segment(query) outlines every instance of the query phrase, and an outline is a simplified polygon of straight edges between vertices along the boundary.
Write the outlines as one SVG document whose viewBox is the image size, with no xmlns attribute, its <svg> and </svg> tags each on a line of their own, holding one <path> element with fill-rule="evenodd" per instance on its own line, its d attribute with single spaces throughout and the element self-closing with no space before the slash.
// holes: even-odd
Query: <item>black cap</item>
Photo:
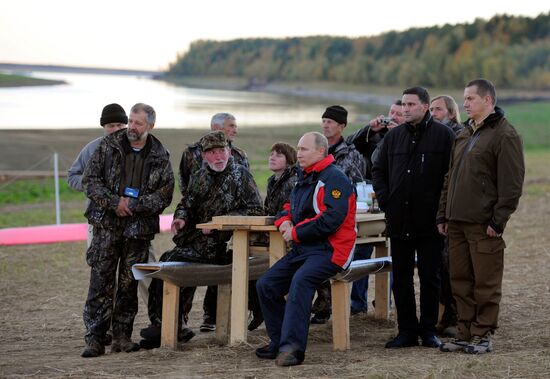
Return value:
<svg viewBox="0 0 550 379">
<path fill-rule="evenodd" d="M 348 114 L 347 110 L 343 107 L 339 105 L 334 105 L 327 108 L 326 109 L 322 116 L 322 118 L 328 118 L 333 120 L 340 124 L 347 124 L 347 114 Z"/>
<path fill-rule="evenodd" d="M 106 105 L 103 109 L 102 114 L 100 120 L 100 125 L 103 126 L 110 123 L 119 123 L 128 124 L 128 118 L 123 108 L 119 104 L 114 103 Z"/>
</svg>

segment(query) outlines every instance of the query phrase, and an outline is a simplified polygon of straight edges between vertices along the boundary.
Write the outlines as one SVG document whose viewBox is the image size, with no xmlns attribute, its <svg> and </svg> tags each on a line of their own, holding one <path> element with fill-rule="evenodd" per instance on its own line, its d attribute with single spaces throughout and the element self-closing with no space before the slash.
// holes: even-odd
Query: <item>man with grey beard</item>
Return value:
<svg viewBox="0 0 550 379">
<path fill-rule="evenodd" d="M 94 229 L 93 238 L 86 255 L 87 264 L 91 267 L 90 285 L 83 316 L 86 329 L 86 347 L 82 353 L 82 357 L 96 357 L 105 353 L 105 333 L 112 326 L 113 337 L 111 352 L 129 352 L 139 350 L 139 345 L 131 341 L 134 319 L 138 309 L 137 292 L 137 281 L 132 277 L 131 268 L 133 264 L 146 262 L 149 254 L 150 242 L 159 231 L 159 216 L 171 202 L 174 188 L 174 179 L 168 153 L 159 140 L 149 134 L 155 123 L 156 113 L 151 106 L 139 103 L 132 107 L 127 128 L 105 137 L 100 143 L 86 167 L 82 183 L 90 203 L 85 214 Z M 118 266 L 118 282 L 116 274 Z"/>
<path fill-rule="evenodd" d="M 201 156 L 204 163 L 203 167 L 191 175 L 187 189 L 187 194 L 177 206 L 172 224 L 173 240 L 177 246 L 161 255 L 160 262 L 190 262 L 222 265 L 232 263 L 232 253 L 226 246 L 233 233 L 226 231 L 197 229 L 195 225 L 211 221 L 213 216 L 226 215 L 263 215 L 263 207 L 256 183 L 247 168 L 234 162 L 229 144 L 223 132 L 215 131 L 206 135 L 200 140 Z M 149 303 L 148 308 L 151 325 L 141 330 L 141 335 L 144 339 L 140 342 L 141 348 L 152 349 L 160 346 L 162 315 L 163 285 L 161 280 L 153 279 L 149 288 Z M 187 319 L 192 303 L 196 287 L 180 288 L 180 299 L 178 341 L 187 342 L 194 336 L 194 332 L 187 326 Z"/>
</svg>

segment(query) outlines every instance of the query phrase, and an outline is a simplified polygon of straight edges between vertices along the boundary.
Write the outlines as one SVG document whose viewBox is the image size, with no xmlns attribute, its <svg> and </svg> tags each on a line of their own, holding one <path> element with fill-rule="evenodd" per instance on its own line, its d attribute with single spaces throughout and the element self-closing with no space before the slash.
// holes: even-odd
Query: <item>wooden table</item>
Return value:
<svg viewBox="0 0 550 379">
<path fill-rule="evenodd" d="M 269 257 L 271 266 L 286 253 L 286 246 L 281 234 L 273 224 L 273 217 L 253 216 L 220 216 L 214 217 L 211 222 L 197 225 L 197 228 L 233 231 L 233 252 L 232 281 L 231 286 L 218 286 L 218 308 L 230 310 L 230 312 L 218 312 L 218 318 L 230 313 L 230 320 L 217 320 L 217 337 L 221 340 L 225 339 L 225 334 L 229 331 L 229 343 L 233 345 L 246 341 L 247 337 L 248 284 L 249 280 L 248 260 L 250 248 L 249 244 L 250 232 L 269 232 Z M 333 334 L 335 341 L 335 346 L 349 346 L 349 319 L 351 283 L 334 282 L 332 287 L 333 295 L 333 310 L 342 313 L 333 318 Z M 375 257 L 388 256 L 388 248 L 386 238 L 380 235 L 385 228 L 384 214 L 356 214 L 358 232 L 357 243 L 372 244 L 375 248 Z M 389 273 L 383 273 L 375 275 L 375 318 L 382 319 L 387 319 L 389 312 Z M 343 337 L 348 341 L 337 343 Z M 340 330 L 348 330 L 346 334 Z"/>
<path fill-rule="evenodd" d="M 249 279 L 248 260 L 250 247 L 249 242 L 250 232 L 269 232 L 269 251 L 270 266 L 286 253 L 286 246 L 281 234 L 273 223 L 274 217 L 254 216 L 219 216 L 213 218 L 212 222 L 196 225 L 200 229 L 211 229 L 233 231 L 233 256 L 231 289 L 218 287 L 218 304 L 225 308 L 230 308 L 229 342 L 232 345 L 247 341 L 248 302 L 248 287 Z M 221 330 L 216 332 L 219 339 L 223 339 L 227 330 Z M 225 298 L 229 297 L 227 292 L 230 292 L 230 305 L 224 304 Z M 225 329 L 223 320 L 217 320 L 217 325 L 221 325 Z M 222 312 L 217 312 L 220 317 Z"/>
</svg>

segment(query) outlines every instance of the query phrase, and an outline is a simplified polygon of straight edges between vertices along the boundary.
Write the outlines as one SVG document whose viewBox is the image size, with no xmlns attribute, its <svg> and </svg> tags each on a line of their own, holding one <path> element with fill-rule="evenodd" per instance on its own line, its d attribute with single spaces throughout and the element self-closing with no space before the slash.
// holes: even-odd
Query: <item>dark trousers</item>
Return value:
<svg viewBox="0 0 550 379">
<path fill-rule="evenodd" d="M 368 308 L 368 283 L 369 277 L 368 275 L 364 277 L 353 282 L 351 294 L 351 307 L 352 311 L 357 312 L 366 312 Z M 356 245 L 354 255 L 354 261 L 359 260 L 370 259 L 372 255 L 373 251 L 373 247 L 368 245 Z"/>
<path fill-rule="evenodd" d="M 91 244 L 87 251 L 86 260 L 91 269 L 90 281 L 88 294 L 83 314 L 84 323 L 86 327 L 86 341 L 89 342 L 92 338 L 102 339 L 111 326 L 115 339 L 124 335 L 130 338 L 132 334 L 134 320 L 138 310 L 138 304 L 137 291 L 138 283 L 132 275 L 131 268 L 133 264 L 147 262 L 150 244 L 150 240 L 134 239 L 127 239 L 122 236 L 122 230 L 110 230 L 95 228 Z M 117 267 L 119 273 L 117 282 L 116 276 Z"/>
<path fill-rule="evenodd" d="M 474 335 L 483 336 L 488 333 L 493 333 L 498 327 L 499 306 L 502 294 L 503 258 L 505 244 L 502 237 L 489 237 L 486 233 L 487 225 L 459 222 L 448 222 L 450 270 L 450 275 L 453 294 L 456 301 L 459 321 L 458 325 L 457 338 L 468 340 Z"/>
<path fill-rule="evenodd" d="M 160 325 L 162 321 L 163 289 L 163 281 L 157 278 L 153 278 L 149 287 L 148 308 L 148 313 L 150 320 L 153 325 Z M 187 322 L 189 313 L 191 309 L 196 287 L 182 287 L 180 290 L 180 298 L 178 318 L 180 330 Z M 161 262 L 186 262 L 186 258 L 179 249 L 174 249 L 164 253 L 159 260 Z"/>
<path fill-rule="evenodd" d="M 444 312 L 440 323 L 445 326 L 453 326 L 457 325 L 457 317 L 456 303 L 453 296 L 451 286 L 449 266 L 448 238 L 445 238 L 444 249 L 443 248 L 441 271 L 441 287 L 440 302 L 444 307 Z"/>
<path fill-rule="evenodd" d="M 205 295 L 203 303 L 203 318 L 204 322 L 215 324 L 216 323 L 217 301 L 218 286 L 208 286 Z M 248 296 L 248 309 L 253 312 L 254 317 L 261 316 L 261 311 L 260 307 L 257 293 L 256 288 L 256 281 L 249 281 Z"/>
<path fill-rule="evenodd" d="M 309 317 L 311 310 L 313 297 L 317 287 L 341 270 L 341 267 L 331 262 L 331 255 L 324 252 L 310 252 L 301 255 L 295 247 L 291 252 L 282 258 L 259 279 L 256 285 L 261 307 L 265 321 L 267 332 L 271 340 L 271 345 L 281 351 L 300 351 L 305 352 L 309 327 Z M 288 293 L 288 300 L 284 299 Z"/>
<path fill-rule="evenodd" d="M 428 333 L 435 333 L 438 316 L 440 289 L 440 275 L 441 257 L 443 246 L 443 238 L 439 236 L 432 237 L 422 237 L 407 239 L 391 238 L 391 245 L 393 283 L 392 288 L 396 305 L 399 333 L 410 336 L 416 336 Z M 417 317 L 414 284 L 415 252 L 417 257 L 418 274 L 420 281 L 420 322 Z"/>
</svg>

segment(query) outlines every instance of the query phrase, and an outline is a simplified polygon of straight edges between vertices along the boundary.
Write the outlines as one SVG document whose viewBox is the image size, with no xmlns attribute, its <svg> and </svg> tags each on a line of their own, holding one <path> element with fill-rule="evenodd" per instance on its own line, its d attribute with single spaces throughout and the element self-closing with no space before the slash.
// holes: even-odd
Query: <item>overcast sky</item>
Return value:
<svg viewBox="0 0 550 379">
<path fill-rule="evenodd" d="M 72 65 L 159 70 L 164 69 L 189 47 L 190 42 L 199 39 L 225 40 L 234 38 L 303 36 L 318 35 L 363 36 L 375 35 L 390 30 L 401 30 L 414 27 L 470 22 L 477 18 L 489 18 L 496 14 L 503 14 L 534 16 L 550 10 L 550 6 L 547 0 L 503 0 L 497 1 L 463 0 L 449 1 L 355 0 L 278 0 L 274 1 L 228 0 L 169 1 L 165 0 L 98 0 L 92 1 L 64 0 L 4 0 L 0 9 L 0 62 Z"/>
</svg>

